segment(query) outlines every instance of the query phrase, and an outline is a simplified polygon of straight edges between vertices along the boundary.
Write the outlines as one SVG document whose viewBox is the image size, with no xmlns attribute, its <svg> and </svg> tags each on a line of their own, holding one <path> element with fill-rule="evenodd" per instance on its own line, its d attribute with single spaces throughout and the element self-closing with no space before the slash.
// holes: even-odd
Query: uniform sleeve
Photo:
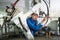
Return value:
<svg viewBox="0 0 60 40">
<path fill-rule="evenodd" d="M 38 25 L 34 25 L 33 22 L 32 24 L 30 20 L 26 20 L 27 22 L 27 26 L 28 24 L 29 28 L 35 31 L 38 31 L 41 27 L 42 26 L 40 22 Z"/>
</svg>

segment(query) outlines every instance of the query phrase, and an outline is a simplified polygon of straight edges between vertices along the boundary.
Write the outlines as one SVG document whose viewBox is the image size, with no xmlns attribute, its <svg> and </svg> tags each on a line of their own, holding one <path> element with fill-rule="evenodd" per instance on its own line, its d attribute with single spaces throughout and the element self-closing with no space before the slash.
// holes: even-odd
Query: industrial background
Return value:
<svg viewBox="0 0 60 40">
<path fill-rule="evenodd" d="M 49 39 L 49 37 L 45 38 L 45 36 L 48 36 L 46 35 L 45 31 L 41 31 L 41 33 L 37 35 L 35 35 L 35 40 L 60 40 L 60 0 L 19 0 L 18 3 L 16 4 L 15 8 L 17 12 L 14 13 L 17 13 L 18 16 L 18 13 L 20 13 L 21 11 L 23 11 L 23 15 L 20 16 L 22 17 L 22 21 L 24 21 L 22 22 L 24 26 L 27 26 L 24 24 L 25 23 L 25 19 L 24 18 L 25 18 L 25 16 L 27 17 L 28 15 L 31 15 L 29 13 L 31 13 L 33 11 L 33 12 L 36 12 L 39 15 L 39 18 L 37 19 L 40 22 L 41 19 L 45 16 L 42 14 L 43 17 L 42 18 L 40 18 L 41 14 L 40 15 L 41 11 L 44 12 L 46 14 L 49 13 L 49 18 L 48 18 L 48 21 L 45 26 L 47 26 L 51 28 L 50 34 L 51 34 Z M 21 28 L 16 25 L 15 23 L 15 21 L 5 22 L 6 20 L 5 21 L 6 17 L 9 17 L 10 15 L 6 11 L 7 8 L 6 8 L 6 6 L 9 6 L 10 7 L 12 6 L 13 3 L 17 0 L 0 0 L 0 38 L 1 40 L 25 40 L 26 38 L 24 36 L 22 31 Z M 36 2 L 38 3 L 34 5 L 33 3 Z M 35 5 L 37 5 L 37 6 L 35 7 Z M 12 20 L 15 20 L 12 18 Z M 17 15 L 13 16 L 14 17 Z M 40 5 L 38 5 L 40 3 Z M 47 8 L 47 6 L 49 7 Z M 25 16 L 23 16 L 24 14 Z M 44 2 L 44 1 L 46 1 Z M 47 2 L 45 3 L 45 2 Z M 47 3 L 47 5 L 46 4 Z M 39 7 L 41 7 L 39 8 Z M 35 8 L 34 7 L 35 7 Z M 32 11 L 31 11 L 32 10 Z M 30 11 L 31 11 L 31 12 Z M 49 12 L 48 11 L 49 11 Z M 26 15 L 25 14 L 26 14 Z M 4 23 L 5 22 L 5 23 Z M 23 23 L 24 22 L 24 23 Z M 4 26 L 3 26 L 4 25 Z"/>
</svg>

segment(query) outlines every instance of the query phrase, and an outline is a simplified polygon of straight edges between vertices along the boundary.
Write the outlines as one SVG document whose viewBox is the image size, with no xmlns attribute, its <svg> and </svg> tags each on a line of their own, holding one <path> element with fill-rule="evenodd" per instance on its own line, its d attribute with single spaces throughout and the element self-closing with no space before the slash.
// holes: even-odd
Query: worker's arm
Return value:
<svg viewBox="0 0 60 40">
<path fill-rule="evenodd" d="M 49 15 L 45 16 L 41 22 L 41 23 L 43 26 L 41 27 L 44 27 L 44 23 L 43 25 L 44 21 L 47 21 L 45 20 L 49 17 L 47 16 Z"/>
<path fill-rule="evenodd" d="M 31 22 L 28 18 L 27 20 L 27 24 L 29 27 L 31 29 L 35 31 L 38 31 L 41 27 L 42 25 L 40 23 L 37 25 L 35 25 L 32 23 Z"/>
</svg>

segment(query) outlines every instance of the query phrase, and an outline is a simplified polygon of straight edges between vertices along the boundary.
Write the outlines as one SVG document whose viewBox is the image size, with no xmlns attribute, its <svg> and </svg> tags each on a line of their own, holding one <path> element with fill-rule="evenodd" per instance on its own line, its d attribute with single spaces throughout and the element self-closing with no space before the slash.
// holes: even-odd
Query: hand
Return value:
<svg viewBox="0 0 60 40">
<path fill-rule="evenodd" d="M 48 15 L 47 15 L 43 18 L 42 22 L 44 22 L 48 17 Z"/>
<path fill-rule="evenodd" d="M 48 17 L 48 15 L 46 15 L 45 18 L 46 20 Z"/>
<path fill-rule="evenodd" d="M 48 17 L 48 16 L 47 14 L 44 18 L 45 21 Z"/>
<path fill-rule="evenodd" d="M 46 15 L 41 22 L 41 23 L 43 26 L 44 28 L 44 22 L 48 17 L 48 15 Z"/>
</svg>

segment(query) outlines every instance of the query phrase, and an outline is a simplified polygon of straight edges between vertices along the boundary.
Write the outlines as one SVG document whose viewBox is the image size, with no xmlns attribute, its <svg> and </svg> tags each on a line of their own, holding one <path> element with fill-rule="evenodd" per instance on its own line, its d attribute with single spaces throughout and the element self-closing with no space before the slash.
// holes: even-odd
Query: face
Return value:
<svg viewBox="0 0 60 40">
<path fill-rule="evenodd" d="M 38 16 L 36 15 L 32 15 L 32 20 L 37 20 Z"/>
</svg>

